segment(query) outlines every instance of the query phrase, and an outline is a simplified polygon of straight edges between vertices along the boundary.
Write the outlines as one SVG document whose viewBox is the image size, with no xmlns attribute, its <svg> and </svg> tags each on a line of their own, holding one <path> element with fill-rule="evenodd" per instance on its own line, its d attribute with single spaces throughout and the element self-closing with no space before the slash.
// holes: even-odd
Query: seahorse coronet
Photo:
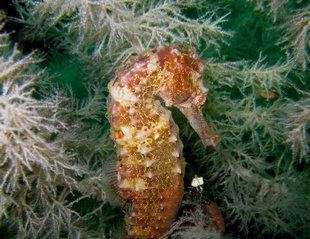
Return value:
<svg viewBox="0 0 310 239">
<path fill-rule="evenodd" d="M 116 169 L 116 184 L 121 196 L 130 202 L 125 221 L 127 238 L 145 239 L 150 238 L 160 238 L 169 228 L 177 214 L 183 194 L 183 182 L 185 163 L 182 153 L 183 146 L 179 136 L 179 130 L 172 118 L 170 111 L 161 104 L 156 97 L 161 98 L 166 107 L 175 106 L 186 116 L 193 128 L 198 134 L 205 145 L 216 145 L 219 139 L 208 126 L 202 115 L 201 107 L 205 101 L 205 96 L 208 91 L 203 85 L 201 75 L 204 63 L 197 55 L 194 49 L 182 50 L 175 46 L 161 46 L 157 48 L 147 50 L 137 56 L 132 57 L 118 69 L 115 76 L 109 83 L 108 117 L 111 125 L 111 137 L 115 141 L 118 158 Z"/>
</svg>

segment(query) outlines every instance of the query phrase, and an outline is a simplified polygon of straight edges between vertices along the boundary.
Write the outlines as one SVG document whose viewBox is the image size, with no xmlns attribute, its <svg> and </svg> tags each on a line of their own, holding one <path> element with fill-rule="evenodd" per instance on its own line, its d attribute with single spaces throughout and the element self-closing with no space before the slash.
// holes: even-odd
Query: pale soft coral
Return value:
<svg viewBox="0 0 310 239">
<path fill-rule="evenodd" d="M 72 167 L 68 162 L 72 159 L 63 150 L 60 144 L 49 139 L 53 133 L 57 133 L 60 128 L 64 128 L 65 124 L 57 119 L 57 114 L 59 105 L 57 100 L 52 98 L 43 100 L 33 98 L 34 82 L 38 77 L 42 77 L 43 71 L 31 73 L 31 68 L 37 61 L 32 53 L 25 57 L 21 57 L 19 52 L 15 46 L 8 57 L 2 56 L 0 59 L 0 85 L 1 89 L 0 104 L 1 160 L 1 166 L 7 169 L 1 185 L 7 189 L 6 192 L 9 192 L 18 186 L 18 181 L 16 178 L 22 177 L 27 186 L 31 188 L 26 176 L 28 171 L 34 171 L 38 166 L 45 171 L 45 176 L 51 180 L 55 174 L 63 174 L 66 169 L 77 172 L 76 168 Z"/>
<path fill-rule="evenodd" d="M 39 237 L 44 229 L 44 235 L 56 235 L 70 224 L 71 220 L 78 217 L 65 200 L 69 193 L 78 188 L 78 182 L 75 175 L 84 171 L 74 163 L 75 158 L 73 154 L 67 152 L 63 146 L 62 141 L 57 139 L 56 135 L 62 130 L 66 129 L 65 123 L 60 120 L 58 116 L 61 111 L 61 105 L 62 99 L 55 95 L 45 95 L 42 99 L 34 97 L 35 84 L 40 78 L 44 80 L 44 71 L 35 70 L 35 64 L 39 61 L 33 52 L 26 56 L 22 56 L 16 45 L 12 47 L 7 34 L 3 33 L 0 37 L 1 41 L 0 76 L 0 199 L 0 217 L 5 217 L 12 222 L 17 224 L 20 237 L 31 235 Z M 48 228 L 48 224 L 53 226 Z"/>
<path fill-rule="evenodd" d="M 310 7 L 308 6 L 303 8 L 292 11 L 290 15 L 289 15 L 284 18 L 286 21 L 282 25 L 278 27 L 282 32 L 282 36 L 280 39 L 278 44 L 280 44 L 284 47 L 282 48 L 290 51 L 297 64 L 300 64 L 304 70 L 307 68 L 307 65 L 310 61 L 309 45 L 310 37 Z"/>
<path fill-rule="evenodd" d="M 198 0 L 192 1 L 174 1 L 170 0 L 152 1 L 121 1 L 111 0 L 107 1 L 81 0 L 76 1 L 52 0 L 37 1 L 31 0 L 24 1 L 18 0 L 14 0 L 18 3 L 22 1 L 23 5 L 18 8 L 21 15 L 20 21 L 26 24 L 29 30 L 27 35 L 37 39 L 41 37 L 57 39 L 59 45 L 78 55 L 80 59 L 93 62 L 97 60 L 96 65 L 104 69 L 111 68 L 111 62 L 114 66 L 125 60 L 132 54 L 136 54 L 148 48 L 160 45 L 173 43 L 179 45 L 189 44 L 198 46 L 203 41 L 207 47 L 211 45 L 218 49 L 221 42 L 225 42 L 225 37 L 230 36 L 232 34 L 222 29 L 221 24 L 226 21 L 226 15 L 219 17 L 208 9 L 203 1 Z M 191 18 L 185 15 L 185 9 L 200 8 L 197 18 Z"/>
<path fill-rule="evenodd" d="M 293 156 L 293 160 L 290 166 L 294 165 L 293 164 L 295 159 L 298 159 L 299 163 L 304 160 L 309 163 L 310 147 L 309 135 L 308 135 L 310 124 L 309 126 L 310 118 L 310 102 L 309 97 L 296 102 L 292 102 L 291 105 L 292 109 L 286 122 L 287 123 L 287 127 L 290 131 L 288 136 L 287 142 L 291 144 L 291 148 Z"/>
</svg>

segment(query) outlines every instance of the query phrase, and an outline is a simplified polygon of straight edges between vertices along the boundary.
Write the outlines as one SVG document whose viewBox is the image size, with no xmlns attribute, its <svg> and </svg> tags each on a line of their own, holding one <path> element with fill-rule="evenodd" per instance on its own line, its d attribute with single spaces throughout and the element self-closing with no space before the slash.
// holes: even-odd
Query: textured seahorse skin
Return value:
<svg viewBox="0 0 310 239">
<path fill-rule="evenodd" d="M 115 77 L 111 81 L 108 86 L 110 94 L 108 102 L 109 118 L 111 125 L 111 137 L 115 141 L 119 160 L 116 169 L 116 184 L 122 197 L 130 202 L 125 221 L 128 238 L 145 239 L 158 238 L 166 232 L 171 224 L 175 220 L 183 194 L 184 160 L 182 156 L 183 145 L 179 138 L 178 129 L 171 116 L 170 111 L 163 107 L 156 97 L 161 97 L 166 106 L 176 106 L 182 111 L 198 134 L 205 145 L 214 145 L 219 141 L 219 137 L 213 134 L 204 120 L 200 108 L 204 102 L 207 89 L 202 86 L 201 71 L 204 63 L 198 57 L 193 49 L 183 51 L 174 46 L 161 46 L 152 50 L 148 50 L 140 55 L 131 58 L 122 66 L 118 70 Z"/>
</svg>

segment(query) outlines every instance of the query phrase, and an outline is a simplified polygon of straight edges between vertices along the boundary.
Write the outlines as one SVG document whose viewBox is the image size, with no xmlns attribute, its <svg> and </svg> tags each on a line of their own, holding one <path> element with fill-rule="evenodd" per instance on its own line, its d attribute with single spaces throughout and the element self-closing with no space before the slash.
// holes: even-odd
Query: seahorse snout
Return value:
<svg viewBox="0 0 310 239">
<path fill-rule="evenodd" d="M 193 104 L 191 106 L 187 106 L 177 105 L 176 106 L 184 115 L 187 119 L 192 127 L 196 132 L 204 145 L 209 145 L 216 146 L 220 140 L 220 137 L 214 133 L 208 125 L 204 118 L 200 108 Z"/>
</svg>

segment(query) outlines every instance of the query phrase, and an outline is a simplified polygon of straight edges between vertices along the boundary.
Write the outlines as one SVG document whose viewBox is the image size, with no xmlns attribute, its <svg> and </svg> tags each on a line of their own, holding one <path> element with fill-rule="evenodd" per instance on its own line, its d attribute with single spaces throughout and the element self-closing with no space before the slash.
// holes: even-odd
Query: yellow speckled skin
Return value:
<svg viewBox="0 0 310 239">
<path fill-rule="evenodd" d="M 196 131 L 205 145 L 216 145 L 220 138 L 212 133 L 202 116 L 200 109 L 204 102 L 207 89 L 203 87 L 200 75 L 204 64 L 198 57 L 193 49 L 183 51 L 174 46 L 161 46 L 155 49 L 147 51 L 138 56 L 130 58 L 124 65 L 120 67 L 108 86 L 110 94 L 108 103 L 109 117 L 111 125 L 111 137 L 115 141 L 119 160 L 116 171 L 116 184 L 123 198 L 131 202 L 126 218 L 127 237 L 139 239 L 159 238 L 169 227 L 174 220 L 178 211 L 183 194 L 184 160 L 182 156 L 182 143 L 179 138 L 178 128 L 172 119 L 170 111 L 164 108 L 155 96 L 162 98 L 166 106 L 177 106 L 187 118 L 192 126 Z"/>
</svg>

